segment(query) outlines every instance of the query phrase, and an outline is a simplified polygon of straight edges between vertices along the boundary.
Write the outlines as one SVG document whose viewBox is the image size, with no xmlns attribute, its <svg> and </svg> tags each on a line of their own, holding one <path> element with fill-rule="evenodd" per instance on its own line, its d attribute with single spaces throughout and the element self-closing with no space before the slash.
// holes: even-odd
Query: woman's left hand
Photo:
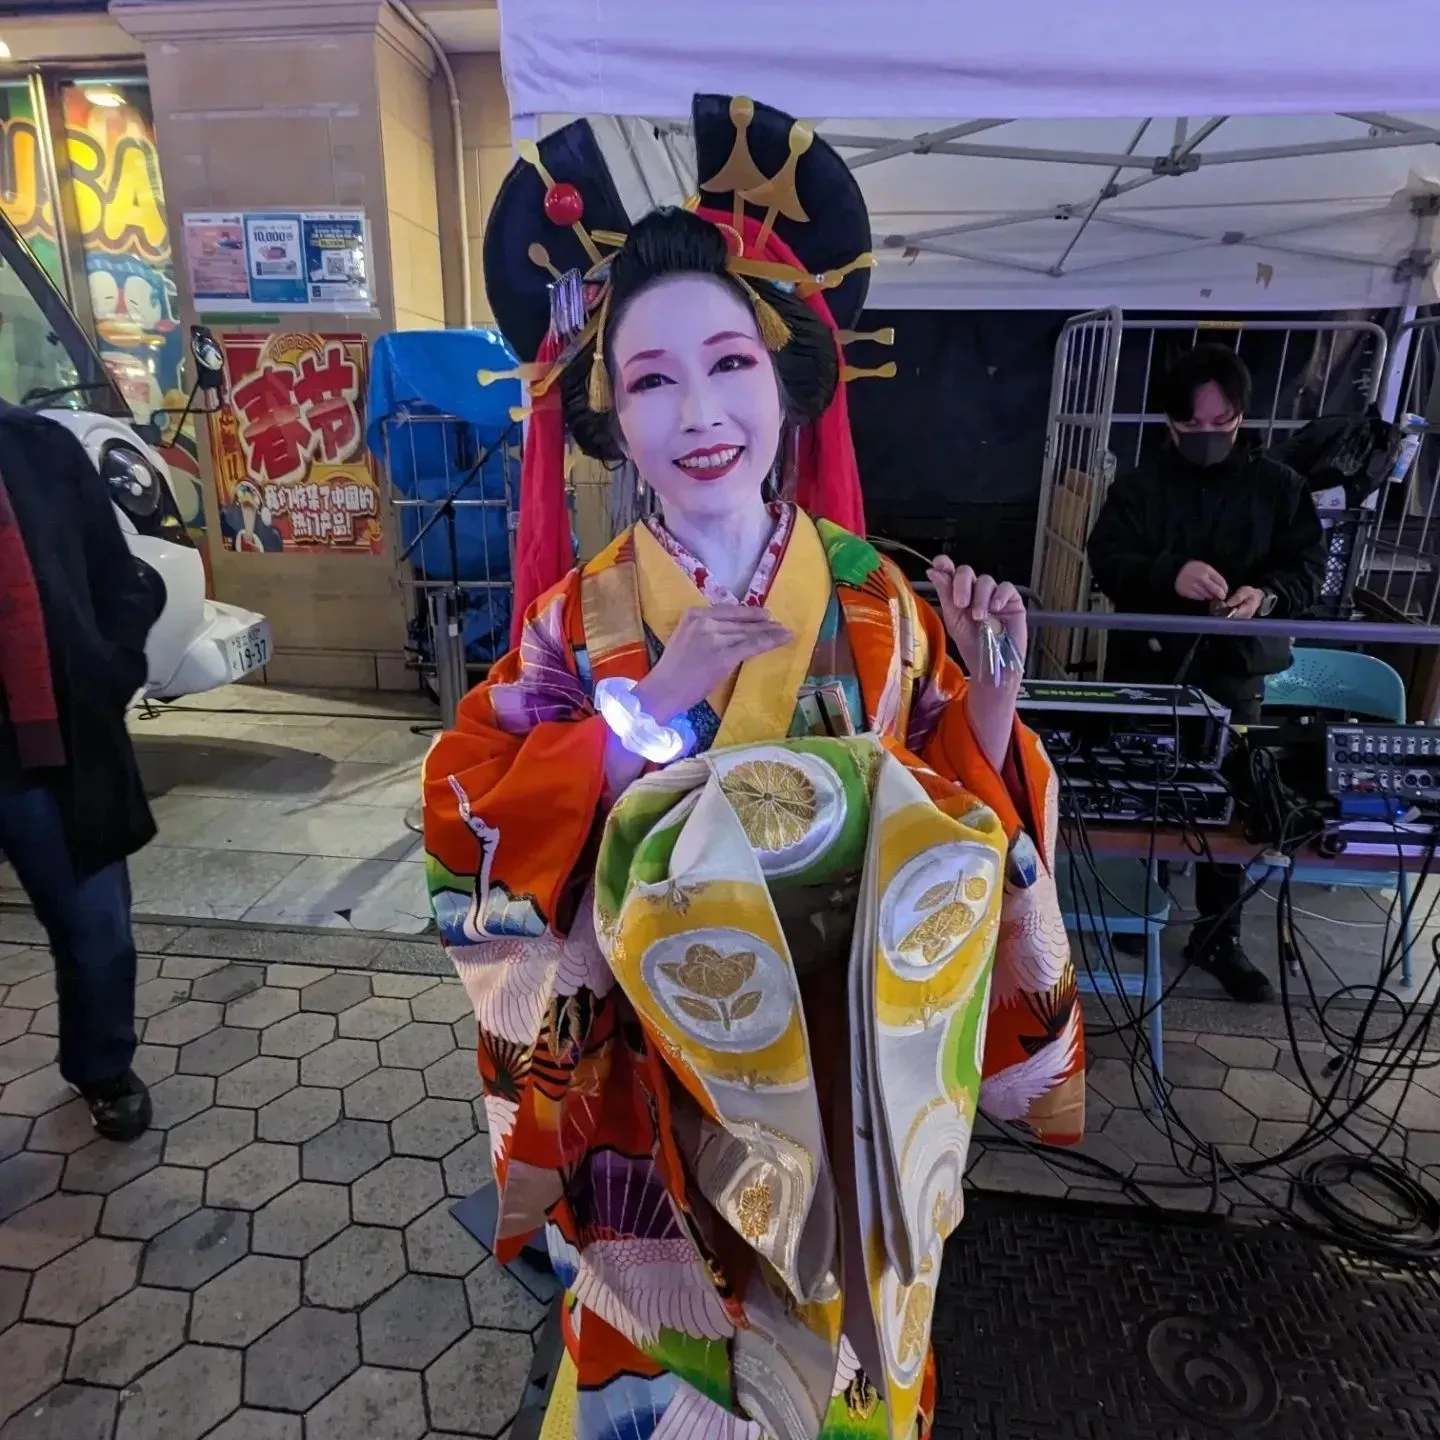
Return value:
<svg viewBox="0 0 1440 1440">
<path fill-rule="evenodd" d="M 956 567 L 948 557 L 941 555 L 934 560 L 927 575 L 936 588 L 937 597 L 946 631 L 954 642 L 972 681 L 985 681 L 980 634 L 981 626 L 991 620 L 999 621 L 1023 661 L 1027 651 L 1028 635 L 1025 605 L 1016 588 L 1010 583 L 999 583 L 991 576 L 978 574 L 969 566 Z M 1020 676 L 1016 674 L 1011 677 L 1018 687 Z"/>
</svg>

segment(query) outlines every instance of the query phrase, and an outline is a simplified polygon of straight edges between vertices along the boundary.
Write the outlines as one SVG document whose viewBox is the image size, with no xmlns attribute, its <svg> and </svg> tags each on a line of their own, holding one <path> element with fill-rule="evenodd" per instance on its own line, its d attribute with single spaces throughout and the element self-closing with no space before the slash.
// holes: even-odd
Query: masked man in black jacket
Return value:
<svg viewBox="0 0 1440 1440">
<path fill-rule="evenodd" d="M 125 722 L 126 707 L 146 679 L 145 641 L 159 609 L 125 542 L 104 484 L 79 441 L 61 425 L 0 402 L 0 843 L 49 937 L 56 972 L 60 1073 L 86 1100 L 98 1133 L 113 1140 L 133 1140 L 150 1124 L 152 1102 L 134 1072 L 136 955 L 132 933 L 127 858 L 153 838 L 155 830 Z"/>
<path fill-rule="evenodd" d="M 1119 612 L 1218 615 L 1239 619 L 1298 617 L 1315 603 L 1324 571 L 1323 530 L 1300 475 L 1264 454 L 1238 433 L 1251 399 L 1252 377 L 1233 349 L 1209 344 L 1190 351 L 1163 378 L 1159 398 L 1168 419 L 1169 436 L 1153 465 L 1116 480 L 1089 539 L 1088 552 L 1095 581 Z M 1289 640 L 1265 636 L 1231 637 L 1114 632 L 1107 648 L 1106 678 L 1120 681 L 1194 684 L 1230 710 L 1233 724 L 1249 724 L 1258 719 L 1266 676 L 1287 669 L 1293 657 Z M 1238 866 L 1197 866 L 1196 900 L 1199 916 L 1185 955 L 1215 975 L 1235 999 L 1261 1002 L 1274 994 L 1269 981 L 1247 958 L 1238 940 L 1244 873 Z"/>
</svg>

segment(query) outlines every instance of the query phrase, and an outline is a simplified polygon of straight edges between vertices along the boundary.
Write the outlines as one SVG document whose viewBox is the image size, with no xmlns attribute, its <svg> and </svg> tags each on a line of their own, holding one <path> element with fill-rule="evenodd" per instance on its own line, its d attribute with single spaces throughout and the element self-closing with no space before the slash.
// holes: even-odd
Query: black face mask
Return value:
<svg viewBox="0 0 1440 1440">
<path fill-rule="evenodd" d="M 1235 431 L 1201 431 L 1195 432 L 1173 431 L 1173 439 L 1178 453 L 1186 461 L 1200 468 L 1210 468 L 1222 463 L 1229 457 L 1235 446 L 1236 436 Z"/>
</svg>

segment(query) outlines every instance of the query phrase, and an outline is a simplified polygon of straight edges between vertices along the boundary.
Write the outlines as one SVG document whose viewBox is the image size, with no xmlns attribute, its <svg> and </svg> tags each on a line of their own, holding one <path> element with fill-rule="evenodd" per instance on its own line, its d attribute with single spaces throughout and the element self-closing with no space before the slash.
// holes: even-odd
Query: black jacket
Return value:
<svg viewBox="0 0 1440 1440">
<path fill-rule="evenodd" d="M 1273 592 L 1278 599 L 1270 618 L 1300 617 L 1316 602 L 1325 569 L 1324 533 L 1304 481 L 1296 472 L 1243 443 L 1226 463 L 1206 469 L 1189 464 L 1167 442 L 1153 466 L 1116 480 L 1089 539 L 1088 553 L 1095 582 L 1119 612 L 1207 615 L 1208 604 L 1182 599 L 1175 591 L 1176 578 L 1187 561 L 1202 560 L 1218 571 L 1230 587 L 1252 586 Z M 1186 677 L 1199 684 L 1211 677 L 1234 684 L 1287 669 L 1294 655 L 1289 641 L 1281 638 L 1232 638 L 1210 636 L 1197 646 Z M 1196 640 L 1191 636 L 1116 631 L 1108 639 L 1106 675 L 1114 680 L 1173 682 Z"/>
<path fill-rule="evenodd" d="M 0 401 L 0 467 L 36 578 L 45 621 L 57 704 L 68 760 L 64 770 L 36 773 L 58 793 L 76 873 L 84 877 L 129 856 L 149 842 L 156 832 L 125 721 L 125 707 L 146 679 L 145 641 L 157 615 L 155 597 L 143 580 L 119 527 L 107 490 L 80 442 L 63 426 Z"/>
</svg>

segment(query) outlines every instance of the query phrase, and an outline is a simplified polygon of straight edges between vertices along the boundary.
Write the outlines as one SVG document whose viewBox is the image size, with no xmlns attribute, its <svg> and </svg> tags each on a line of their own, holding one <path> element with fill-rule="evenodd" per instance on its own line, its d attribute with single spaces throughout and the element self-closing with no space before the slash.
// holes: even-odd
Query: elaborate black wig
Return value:
<svg viewBox="0 0 1440 1440">
<path fill-rule="evenodd" d="M 726 267 L 729 254 L 725 234 L 709 221 L 681 208 L 660 208 L 638 221 L 610 263 L 611 289 L 603 359 L 614 390 L 614 369 L 610 343 L 627 304 L 651 283 L 672 276 L 694 274 L 712 277 L 753 310 L 754 299 Z M 773 308 L 789 329 L 789 340 L 772 356 L 787 423 L 796 425 L 817 419 L 827 409 L 839 381 L 840 360 L 835 334 L 809 305 L 786 289 L 759 279 L 752 282 L 754 291 Z M 584 347 L 561 375 L 559 383 L 565 422 L 573 439 L 585 453 L 611 466 L 625 459 L 615 410 L 597 411 L 590 406 L 589 380 L 595 349 L 593 341 Z"/>
</svg>

